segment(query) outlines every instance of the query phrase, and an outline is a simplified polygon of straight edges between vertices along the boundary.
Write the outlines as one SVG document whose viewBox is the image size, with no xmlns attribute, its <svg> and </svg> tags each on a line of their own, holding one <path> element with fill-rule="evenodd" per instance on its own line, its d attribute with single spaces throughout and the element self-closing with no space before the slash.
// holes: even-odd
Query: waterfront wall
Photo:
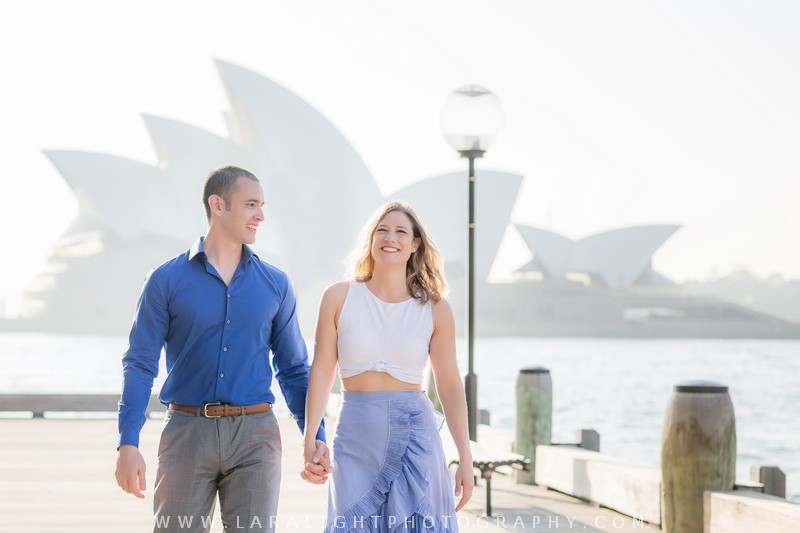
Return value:
<svg viewBox="0 0 800 533">
<path fill-rule="evenodd" d="M 800 505 L 785 500 L 785 475 L 778 467 L 755 465 L 751 468 L 751 480 L 735 481 L 736 435 L 734 411 L 727 387 L 716 383 L 693 381 L 676 385 L 668 400 L 664 421 L 660 469 L 645 467 L 599 452 L 599 434 L 590 430 L 580 430 L 580 434 L 592 436 L 594 451 L 580 448 L 580 443 L 570 446 L 551 442 L 537 434 L 527 442 L 514 442 L 513 448 L 534 461 L 533 478 L 535 483 L 617 511 L 659 526 L 668 533 L 700 533 L 738 531 L 767 531 L 779 533 L 800 531 Z M 517 398 L 544 398 L 537 406 L 517 405 L 517 428 L 538 427 L 544 421 L 549 425 L 552 419 L 552 381 L 529 380 L 530 371 L 522 370 L 517 385 Z M 740 529 L 729 529 L 728 523 L 747 524 Z M 537 366 L 537 375 L 545 375 L 546 369 Z M 516 439 L 529 437 L 518 429 Z M 520 386 L 531 387 L 533 391 L 519 391 Z M 528 451 L 532 443 L 536 446 L 534 454 Z"/>
</svg>

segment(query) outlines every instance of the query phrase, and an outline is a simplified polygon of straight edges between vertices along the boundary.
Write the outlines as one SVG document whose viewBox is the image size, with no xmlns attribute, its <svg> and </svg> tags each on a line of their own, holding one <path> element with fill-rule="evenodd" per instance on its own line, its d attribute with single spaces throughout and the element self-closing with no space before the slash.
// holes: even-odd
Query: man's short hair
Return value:
<svg viewBox="0 0 800 533">
<path fill-rule="evenodd" d="M 226 209 L 230 211 L 230 195 L 235 189 L 237 181 L 239 177 L 244 177 L 254 181 L 259 182 L 258 178 L 250 172 L 242 168 L 231 165 L 226 165 L 213 170 L 206 178 L 203 189 L 203 204 L 208 220 L 211 220 L 211 210 L 208 202 L 210 195 L 217 195 L 223 198 L 226 204 Z"/>
</svg>

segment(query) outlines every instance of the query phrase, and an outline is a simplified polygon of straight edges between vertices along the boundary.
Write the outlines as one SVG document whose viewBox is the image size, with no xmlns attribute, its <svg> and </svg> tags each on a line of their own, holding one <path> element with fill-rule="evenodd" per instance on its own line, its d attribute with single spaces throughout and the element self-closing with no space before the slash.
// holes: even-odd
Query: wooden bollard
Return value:
<svg viewBox="0 0 800 533">
<path fill-rule="evenodd" d="M 551 445 L 552 423 L 552 382 L 549 369 L 540 367 L 520 369 L 516 385 L 516 419 L 515 452 L 531 460 L 528 471 L 516 471 L 515 476 L 517 483 L 528 484 L 535 484 L 535 453 L 537 445 Z"/>
<path fill-rule="evenodd" d="M 705 491 L 732 491 L 735 480 L 736 437 L 734 412 L 727 386 L 705 381 L 692 381 L 676 385 L 670 396 L 666 411 L 662 439 L 661 467 L 662 471 L 662 529 L 668 533 L 702 533 L 704 524 L 703 504 Z"/>
</svg>

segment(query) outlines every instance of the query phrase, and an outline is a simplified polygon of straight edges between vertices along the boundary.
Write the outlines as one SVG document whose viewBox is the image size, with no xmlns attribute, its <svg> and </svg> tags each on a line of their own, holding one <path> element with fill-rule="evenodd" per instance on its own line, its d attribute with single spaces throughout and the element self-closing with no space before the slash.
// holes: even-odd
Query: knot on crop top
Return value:
<svg viewBox="0 0 800 533">
<path fill-rule="evenodd" d="M 382 371 L 401 381 L 416 384 L 422 384 L 424 371 L 429 355 L 429 346 L 433 328 L 433 321 L 430 300 L 424 304 L 413 298 L 397 303 L 384 302 L 374 295 L 363 282 L 351 281 L 339 318 L 337 329 L 338 335 L 337 343 L 339 371 L 341 378 L 351 377 L 366 371 Z"/>
</svg>

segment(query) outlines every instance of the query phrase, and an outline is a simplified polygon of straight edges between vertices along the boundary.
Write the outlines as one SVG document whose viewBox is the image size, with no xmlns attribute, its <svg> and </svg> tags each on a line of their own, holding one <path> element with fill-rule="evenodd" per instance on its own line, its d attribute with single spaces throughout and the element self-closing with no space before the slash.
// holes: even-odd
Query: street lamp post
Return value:
<svg viewBox="0 0 800 533">
<path fill-rule="evenodd" d="M 487 149 L 493 144 L 502 124 L 502 111 L 499 100 L 491 91 L 479 85 L 467 85 L 458 88 L 451 93 L 441 112 L 441 126 L 445 139 L 464 158 L 468 159 L 468 198 L 466 288 L 467 295 L 466 318 L 466 331 L 468 362 L 468 371 L 464 378 L 468 415 L 469 439 L 477 441 L 477 376 L 474 371 L 475 275 L 474 261 L 475 255 L 475 175 L 474 160 L 482 157 Z"/>
</svg>

